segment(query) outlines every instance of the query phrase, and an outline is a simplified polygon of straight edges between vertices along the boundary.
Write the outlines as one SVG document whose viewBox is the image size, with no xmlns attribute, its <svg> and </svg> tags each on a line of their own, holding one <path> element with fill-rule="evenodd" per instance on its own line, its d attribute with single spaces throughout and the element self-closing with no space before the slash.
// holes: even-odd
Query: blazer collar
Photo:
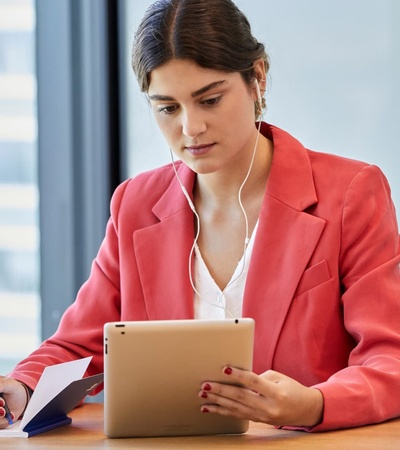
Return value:
<svg viewBox="0 0 400 450">
<path fill-rule="evenodd" d="M 301 212 L 318 201 L 314 185 L 311 165 L 307 151 L 301 143 L 288 133 L 277 127 L 262 122 L 261 130 L 262 134 L 274 142 L 274 152 L 271 169 L 268 181 L 266 194 Z"/>
<path fill-rule="evenodd" d="M 271 169 L 268 181 L 266 194 L 301 212 L 317 202 L 317 196 L 315 191 L 310 161 L 307 151 L 301 143 L 288 133 L 277 127 L 263 122 L 261 126 L 261 133 L 274 143 L 274 152 Z M 164 193 L 153 209 L 153 213 L 161 220 L 177 212 L 189 208 L 187 201 L 175 176 Z M 183 185 L 192 199 L 192 193 L 196 174 L 182 162 L 175 162 L 178 174 Z"/>
<path fill-rule="evenodd" d="M 153 212 L 161 221 L 181 211 L 190 210 L 189 204 L 175 175 L 174 175 L 166 190 L 157 203 L 153 206 Z M 187 166 L 179 161 L 175 163 L 179 179 L 193 201 L 193 189 L 195 178 L 195 173 Z M 171 167 L 171 173 L 174 173 L 172 166 Z"/>
</svg>

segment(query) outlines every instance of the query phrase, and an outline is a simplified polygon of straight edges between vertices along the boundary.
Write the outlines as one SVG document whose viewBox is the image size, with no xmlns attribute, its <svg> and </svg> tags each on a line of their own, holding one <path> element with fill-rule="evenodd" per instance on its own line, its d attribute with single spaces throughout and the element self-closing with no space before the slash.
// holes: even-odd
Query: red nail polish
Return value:
<svg viewBox="0 0 400 450">
<path fill-rule="evenodd" d="M 202 414 L 203 413 L 208 413 L 209 412 L 208 408 L 204 407 L 201 409 Z"/>
<path fill-rule="evenodd" d="M 227 367 L 224 369 L 224 373 L 227 375 L 230 375 L 232 373 L 232 369 L 231 367 Z"/>
<path fill-rule="evenodd" d="M 211 391 L 211 385 L 210 385 L 207 383 L 206 383 L 203 388 L 204 391 Z"/>
<path fill-rule="evenodd" d="M 201 395 L 202 398 L 207 398 L 208 397 L 206 392 L 203 391 Z"/>
</svg>

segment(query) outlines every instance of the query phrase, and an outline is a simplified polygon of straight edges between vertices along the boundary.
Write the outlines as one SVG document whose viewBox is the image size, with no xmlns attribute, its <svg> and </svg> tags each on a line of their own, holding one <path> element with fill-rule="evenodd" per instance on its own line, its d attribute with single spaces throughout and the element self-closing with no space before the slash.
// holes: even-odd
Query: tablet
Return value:
<svg viewBox="0 0 400 450">
<path fill-rule="evenodd" d="M 248 428 L 248 421 L 214 414 L 205 414 L 201 412 L 201 405 L 208 402 L 198 396 L 202 382 L 207 381 L 229 382 L 229 376 L 223 374 L 223 367 L 228 365 L 251 370 L 253 357 L 254 325 L 253 319 L 241 319 L 209 320 L 187 320 L 120 322 L 106 323 L 104 329 L 104 431 L 107 436 L 113 438 L 224 434 L 244 433 Z"/>
</svg>

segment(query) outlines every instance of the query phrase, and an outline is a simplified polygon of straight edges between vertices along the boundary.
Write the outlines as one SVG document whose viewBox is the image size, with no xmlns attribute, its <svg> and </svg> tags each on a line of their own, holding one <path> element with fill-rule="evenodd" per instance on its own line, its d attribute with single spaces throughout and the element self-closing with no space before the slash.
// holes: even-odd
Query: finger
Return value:
<svg viewBox="0 0 400 450">
<path fill-rule="evenodd" d="M 0 419 L 4 419 L 6 416 L 7 412 L 4 407 L 0 407 Z M 10 412 L 10 417 L 13 423 L 14 421 L 15 423 L 15 414 L 12 412 Z M 8 420 L 6 421 L 4 421 L 4 423 L 5 425 L 10 424 Z"/>
<path fill-rule="evenodd" d="M 245 388 L 235 386 L 216 383 L 206 383 L 205 390 L 200 390 L 198 396 L 208 402 L 202 405 L 209 411 L 201 411 L 217 413 L 223 415 L 228 415 L 245 418 L 252 420 L 258 421 L 266 419 L 268 411 L 266 403 L 266 399 L 256 393 Z"/>
<path fill-rule="evenodd" d="M 202 389 L 200 392 L 200 397 L 214 400 L 222 398 L 230 399 L 237 403 L 247 404 L 248 402 L 252 400 L 252 397 L 258 397 L 258 394 L 244 387 L 236 386 L 236 385 L 216 383 L 211 382 L 203 384 Z"/>
<path fill-rule="evenodd" d="M 207 400 L 207 403 L 214 403 L 233 410 L 237 409 L 241 405 L 245 405 L 243 406 L 251 405 L 252 408 L 257 408 L 262 405 L 262 403 L 258 394 L 241 387 L 214 384 L 211 388 L 212 389 L 207 391 L 201 390 L 199 393 L 199 397 Z"/>
<path fill-rule="evenodd" d="M 201 413 L 209 413 L 216 414 L 224 416 L 230 416 L 238 418 L 245 419 L 253 420 L 253 414 L 254 410 L 250 410 L 242 405 L 232 402 L 232 404 L 229 404 L 229 400 L 225 399 L 226 406 L 219 404 L 215 403 L 216 399 L 209 398 L 211 403 L 207 403 L 201 406 Z"/>
<path fill-rule="evenodd" d="M 213 404 L 206 404 L 201 407 L 201 412 L 203 413 L 216 414 L 223 416 L 227 416 L 234 417 L 239 419 L 243 419 L 254 420 L 251 416 L 247 416 L 239 410 L 234 410 L 223 407 L 219 405 Z"/>
<path fill-rule="evenodd" d="M 226 376 L 227 381 L 230 383 L 242 386 L 252 391 L 260 394 L 266 397 L 273 396 L 276 390 L 275 377 L 271 374 L 269 378 L 264 378 L 250 371 L 232 367 L 227 365 L 223 370 L 223 372 Z M 279 375 L 276 371 L 275 373 Z"/>
<path fill-rule="evenodd" d="M 229 398 L 206 392 L 202 392 L 199 396 L 206 399 L 207 403 L 203 404 L 200 409 L 202 413 L 212 413 L 224 416 L 230 416 L 242 419 L 246 419 L 256 421 L 262 421 L 266 420 L 265 410 L 261 410 L 253 404 L 251 406 L 246 404 L 237 402 Z"/>
</svg>

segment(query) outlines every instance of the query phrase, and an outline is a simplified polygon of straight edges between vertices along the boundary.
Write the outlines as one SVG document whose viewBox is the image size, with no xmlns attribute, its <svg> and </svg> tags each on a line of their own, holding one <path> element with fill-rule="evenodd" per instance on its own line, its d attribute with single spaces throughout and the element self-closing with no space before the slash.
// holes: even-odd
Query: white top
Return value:
<svg viewBox="0 0 400 450">
<path fill-rule="evenodd" d="M 238 318 L 242 317 L 242 308 L 244 291 L 254 243 L 256 232 L 258 225 L 258 220 L 246 249 L 233 274 L 229 282 L 223 291 L 219 287 L 211 275 L 201 255 L 199 247 L 195 245 L 194 274 L 194 282 L 196 290 L 194 297 L 194 315 L 195 319 L 211 319 Z"/>
</svg>

